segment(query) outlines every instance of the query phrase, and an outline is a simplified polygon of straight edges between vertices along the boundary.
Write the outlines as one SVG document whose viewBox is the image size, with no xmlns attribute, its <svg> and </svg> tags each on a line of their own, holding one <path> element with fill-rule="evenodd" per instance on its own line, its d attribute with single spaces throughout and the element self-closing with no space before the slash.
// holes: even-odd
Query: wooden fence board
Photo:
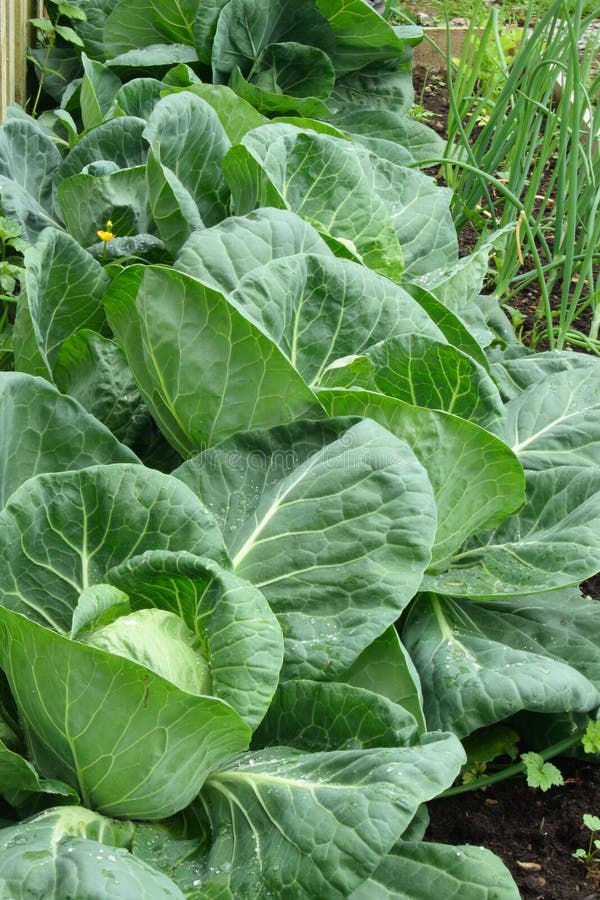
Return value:
<svg viewBox="0 0 600 900">
<path fill-rule="evenodd" d="M 42 14 L 43 4 L 42 0 L 0 0 L 0 122 L 4 119 L 7 107 L 14 102 L 24 104 L 27 98 L 26 82 L 27 70 L 26 53 L 31 41 L 31 31 L 27 24 L 28 19 Z"/>
</svg>

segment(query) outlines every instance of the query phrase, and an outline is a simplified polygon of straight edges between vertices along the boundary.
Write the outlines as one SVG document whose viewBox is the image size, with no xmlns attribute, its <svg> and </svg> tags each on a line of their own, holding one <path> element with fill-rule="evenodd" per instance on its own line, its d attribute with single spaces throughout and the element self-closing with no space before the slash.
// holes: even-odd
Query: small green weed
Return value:
<svg viewBox="0 0 600 900">
<path fill-rule="evenodd" d="M 26 242 L 21 238 L 21 230 L 18 221 L 0 216 L 0 369 L 6 369 L 12 357 L 11 346 L 12 323 L 14 319 L 14 309 L 21 286 L 21 280 L 24 273 L 23 260 L 22 256 L 27 246 Z"/>
<path fill-rule="evenodd" d="M 527 784 L 533 788 L 539 788 L 543 792 L 547 791 L 550 787 L 563 785 L 564 781 L 562 775 L 557 767 L 551 763 L 546 761 L 540 754 L 533 752 L 528 752 L 521 755 L 521 759 L 526 767 L 526 773 Z"/>
<path fill-rule="evenodd" d="M 583 814 L 583 822 L 586 828 L 590 831 L 590 835 L 587 850 L 579 847 L 572 855 L 587 865 L 598 861 L 600 850 L 600 840 L 594 837 L 600 830 L 600 818 L 596 816 L 588 814 Z"/>
<path fill-rule="evenodd" d="M 582 738 L 582 742 L 583 748 L 586 753 L 600 753 L 600 721 L 596 720 L 588 723 L 585 733 Z"/>
<path fill-rule="evenodd" d="M 435 117 L 434 113 L 426 109 L 420 104 L 415 104 L 409 109 L 408 113 L 411 118 L 417 121 L 426 122 Z"/>
<path fill-rule="evenodd" d="M 32 107 L 32 115 L 36 116 L 43 89 L 46 74 L 51 73 L 62 78 L 59 72 L 48 67 L 51 53 L 59 37 L 66 43 L 79 47 L 83 47 L 83 41 L 73 28 L 60 23 L 62 18 L 67 17 L 73 20 L 84 21 L 88 18 L 85 11 L 78 6 L 67 2 L 59 2 L 49 7 L 48 12 L 48 17 L 33 18 L 28 21 L 37 31 L 39 45 L 45 47 L 46 51 L 42 63 L 31 54 L 27 57 L 30 62 L 40 70 L 38 88 Z"/>
</svg>

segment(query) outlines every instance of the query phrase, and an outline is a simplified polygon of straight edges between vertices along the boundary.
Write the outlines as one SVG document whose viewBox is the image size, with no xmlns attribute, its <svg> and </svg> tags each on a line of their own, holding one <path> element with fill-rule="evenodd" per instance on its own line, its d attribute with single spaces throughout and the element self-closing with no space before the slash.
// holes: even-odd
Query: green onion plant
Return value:
<svg viewBox="0 0 600 900">
<path fill-rule="evenodd" d="M 480 5 L 471 21 L 461 58 L 447 61 L 451 106 L 448 124 L 448 140 L 443 167 L 444 178 L 454 190 L 453 214 L 459 232 L 470 222 L 482 233 L 512 225 L 495 256 L 494 290 L 505 303 L 533 282 L 539 284 L 540 302 L 538 321 L 531 338 L 534 347 L 544 337 L 552 349 L 569 343 L 600 352 L 600 289 L 598 282 L 600 223 L 600 160 L 598 144 L 600 133 L 598 52 L 598 33 L 589 25 L 600 16 L 600 5 L 584 16 L 582 0 L 570 5 L 564 0 L 557 0 L 540 19 L 533 23 L 530 10 L 521 26 L 518 47 L 502 28 L 496 11 Z M 577 319 L 589 305 L 592 314 L 586 334 L 576 328 Z"/>
</svg>

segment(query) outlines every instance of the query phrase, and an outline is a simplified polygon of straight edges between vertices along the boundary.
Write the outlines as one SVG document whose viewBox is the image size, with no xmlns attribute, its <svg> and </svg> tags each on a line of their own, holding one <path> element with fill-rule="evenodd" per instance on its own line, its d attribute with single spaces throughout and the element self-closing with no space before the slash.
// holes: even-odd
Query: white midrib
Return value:
<svg viewBox="0 0 600 900">
<path fill-rule="evenodd" d="M 238 552 L 233 558 L 234 565 L 236 568 L 251 550 L 258 536 L 278 511 L 289 494 L 302 480 L 312 468 L 316 461 L 307 466 L 295 480 L 291 482 L 287 488 L 281 493 L 277 495 L 273 502 Z"/>
<path fill-rule="evenodd" d="M 557 425 L 573 417 L 581 414 L 585 410 L 575 410 L 575 411 L 551 421 L 543 428 L 538 431 L 522 442 L 513 445 L 512 450 L 516 453 L 520 452 L 542 435 L 553 428 Z"/>
<path fill-rule="evenodd" d="M 480 671 L 482 667 L 471 652 L 462 642 L 458 640 L 454 631 L 448 623 L 442 611 L 439 599 L 432 595 L 430 599 L 432 606 L 434 615 L 443 639 L 452 645 L 468 659 L 475 670 Z"/>
<path fill-rule="evenodd" d="M 82 545 L 80 554 L 82 571 L 82 579 L 81 590 L 86 590 L 89 585 L 89 577 L 88 532 L 88 522 L 85 508 L 84 510 L 82 528 Z"/>
<path fill-rule="evenodd" d="M 286 777 L 281 777 L 273 775 L 269 773 L 247 772 L 235 772 L 231 770 L 227 770 L 219 773 L 210 781 L 213 786 L 221 781 L 226 782 L 263 783 L 279 785 L 289 789 L 295 789 L 308 790 L 312 791 L 322 789 L 348 791 L 348 785 L 343 783 L 321 782 L 316 782 L 301 778 L 297 779 Z"/>
</svg>

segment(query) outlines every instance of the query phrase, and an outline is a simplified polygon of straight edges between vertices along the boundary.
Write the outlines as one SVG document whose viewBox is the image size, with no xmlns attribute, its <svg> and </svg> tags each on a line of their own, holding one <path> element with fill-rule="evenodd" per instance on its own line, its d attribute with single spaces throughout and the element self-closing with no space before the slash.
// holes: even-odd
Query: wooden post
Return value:
<svg viewBox="0 0 600 900">
<path fill-rule="evenodd" d="M 27 67 L 26 54 L 32 38 L 30 29 L 27 24 L 29 18 L 40 15 L 44 4 L 39 0 L 0 0 L 0 122 L 5 118 L 7 107 L 15 101 L 24 105 L 27 99 Z"/>
</svg>

